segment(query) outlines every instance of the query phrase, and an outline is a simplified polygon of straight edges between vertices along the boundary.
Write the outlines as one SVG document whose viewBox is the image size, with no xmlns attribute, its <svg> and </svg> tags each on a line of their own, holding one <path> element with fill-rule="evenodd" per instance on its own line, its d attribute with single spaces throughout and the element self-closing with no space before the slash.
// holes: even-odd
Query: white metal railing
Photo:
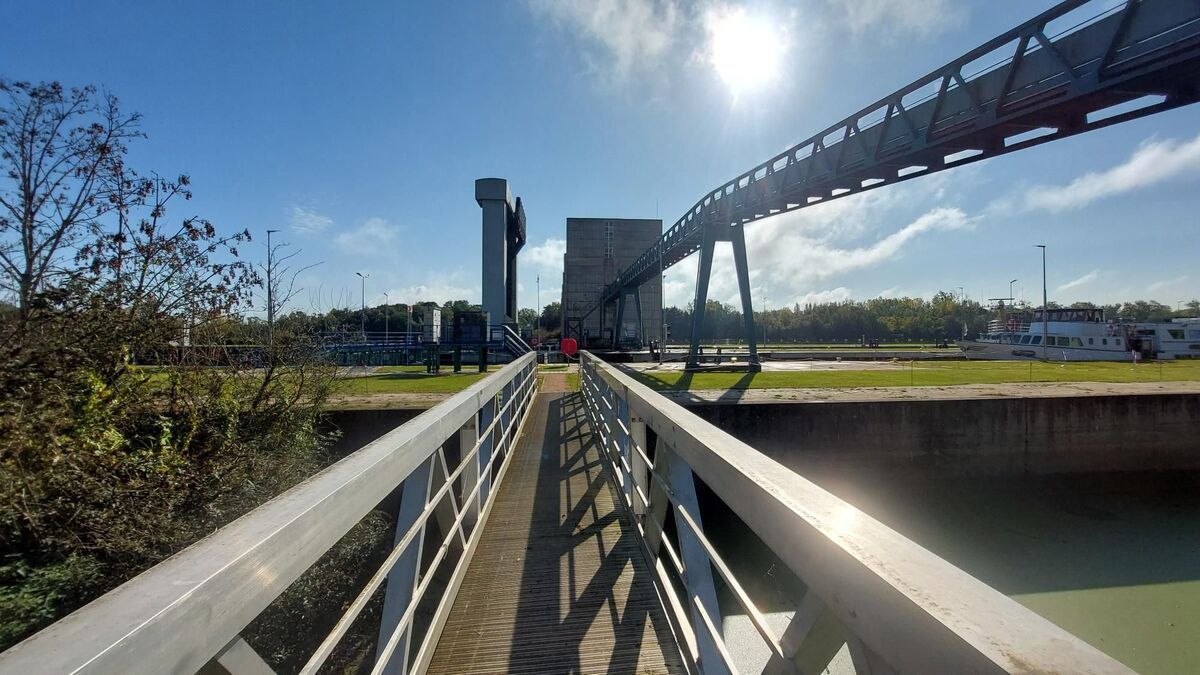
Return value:
<svg viewBox="0 0 1200 675">
<path fill-rule="evenodd" d="M 516 355 L 522 355 L 533 351 L 531 347 L 524 341 L 516 331 L 506 324 L 503 326 L 506 345 Z"/>
<path fill-rule="evenodd" d="M 410 660 L 418 673 L 427 663 L 482 531 L 536 390 L 535 355 L 528 353 L 462 392 L 404 424 L 239 519 L 1 654 L 0 673 L 193 673 L 214 662 L 229 673 L 271 672 L 268 666 L 238 634 L 280 594 L 378 504 L 402 485 L 394 549 L 313 653 L 301 672 L 316 673 L 375 593 L 387 581 L 376 661 L 371 673 L 404 672 Z M 452 549 L 460 554 L 420 644 L 409 644 L 417 608 L 430 586 L 434 571 Z M 422 550 L 431 517 L 445 536 L 432 556 Z M 461 461 L 448 467 L 443 444 L 458 435 Z M 461 480 L 461 492 L 452 489 Z"/>
<path fill-rule="evenodd" d="M 770 652 L 765 672 L 820 673 L 845 645 L 857 673 L 922 673 L 1043 672 L 1131 673 L 1128 668 L 780 464 L 710 424 L 588 352 L 581 353 L 581 386 L 593 433 L 616 479 L 626 507 L 631 511 L 659 589 L 687 655 L 707 675 L 736 672 L 737 666 L 727 649 L 712 570 L 716 571 Z M 696 496 L 695 478 L 702 480 L 805 585 L 802 596 L 790 599 L 796 609 L 783 633 L 777 635 L 705 533 Z M 676 543 L 665 535 L 668 509 L 674 512 Z M 681 599 L 674 579 L 678 579 L 687 597 Z"/>
</svg>

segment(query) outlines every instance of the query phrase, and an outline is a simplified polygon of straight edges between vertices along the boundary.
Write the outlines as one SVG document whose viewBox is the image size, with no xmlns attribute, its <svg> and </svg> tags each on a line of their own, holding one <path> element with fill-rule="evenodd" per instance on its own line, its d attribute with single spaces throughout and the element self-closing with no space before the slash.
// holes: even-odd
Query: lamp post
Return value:
<svg viewBox="0 0 1200 675">
<path fill-rule="evenodd" d="M 365 280 L 369 277 L 369 273 L 365 275 L 359 271 L 354 273 L 361 278 L 361 292 L 360 296 L 361 304 L 361 311 L 360 328 L 363 341 L 366 342 L 365 325 Z"/>
<path fill-rule="evenodd" d="M 767 342 L 767 323 L 768 319 L 767 304 L 767 297 L 765 294 L 762 296 L 763 312 L 762 320 L 763 324 L 763 340 L 764 346 Z"/>
<path fill-rule="evenodd" d="M 537 305 L 536 309 L 537 313 L 536 331 L 538 339 L 541 340 L 542 325 L 541 318 L 542 308 L 540 300 L 540 274 L 536 275 L 537 295 Z"/>
<path fill-rule="evenodd" d="M 273 344 L 273 328 L 275 311 L 273 293 L 273 253 L 271 241 L 271 235 L 279 230 L 268 229 L 266 232 L 267 236 L 268 259 L 267 260 L 267 309 L 268 343 L 269 345 Z"/>
<path fill-rule="evenodd" d="M 1012 289 L 1013 285 L 1019 279 L 1014 279 L 1009 282 L 1010 289 L 1009 294 L 1010 308 L 1014 304 L 1014 300 L 1013 293 Z"/>
<path fill-rule="evenodd" d="M 1043 361 L 1048 360 L 1048 307 L 1046 273 L 1046 245 L 1039 244 L 1034 246 L 1041 249 L 1042 256 L 1043 278 L 1043 295 L 1042 318 L 1043 329 L 1042 331 Z"/>
<path fill-rule="evenodd" d="M 388 293 L 384 292 L 385 304 L 385 345 L 390 343 L 389 317 L 390 301 Z"/>
</svg>

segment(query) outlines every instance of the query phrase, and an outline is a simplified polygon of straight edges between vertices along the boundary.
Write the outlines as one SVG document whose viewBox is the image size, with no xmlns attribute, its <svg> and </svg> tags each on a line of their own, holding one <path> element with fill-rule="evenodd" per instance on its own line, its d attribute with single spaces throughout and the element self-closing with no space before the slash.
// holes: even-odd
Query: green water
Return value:
<svg viewBox="0 0 1200 675">
<path fill-rule="evenodd" d="M 819 483 L 910 538 L 1141 673 L 1200 673 L 1200 474 L 1176 473 L 1061 477 L 1035 480 L 943 480 L 871 478 L 817 478 Z"/>
</svg>

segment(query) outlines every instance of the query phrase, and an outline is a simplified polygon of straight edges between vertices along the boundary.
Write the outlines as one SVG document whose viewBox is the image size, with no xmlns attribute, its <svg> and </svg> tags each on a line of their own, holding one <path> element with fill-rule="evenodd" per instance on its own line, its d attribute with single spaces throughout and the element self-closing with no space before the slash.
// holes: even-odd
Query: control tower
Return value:
<svg viewBox="0 0 1200 675">
<path fill-rule="evenodd" d="M 491 325 L 515 324 L 517 320 L 517 254 L 526 242 L 526 221 L 520 198 L 514 199 L 508 187 L 507 180 L 499 178 L 482 178 L 475 181 L 475 197 L 482 210 L 482 309 L 489 314 L 489 321 Z"/>
</svg>

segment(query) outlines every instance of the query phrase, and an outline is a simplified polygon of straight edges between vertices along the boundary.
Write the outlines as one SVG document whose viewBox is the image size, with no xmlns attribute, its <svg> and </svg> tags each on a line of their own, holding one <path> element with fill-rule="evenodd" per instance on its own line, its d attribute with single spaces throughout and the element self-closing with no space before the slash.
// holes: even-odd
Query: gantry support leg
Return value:
<svg viewBox="0 0 1200 675">
<path fill-rule="evenodd" d="M 619 297 L 615 323 L 613 330 L 612 348 L 616 350 L 619 346 L 621 335 L 623 328 L 627 294 L 626 290 L 622 289 Z"/>
<path fill-rule="evenodd" d="M 709 282 L 711 274 L 712 262 L 715 245 L 715 240 L 710 229 L 705 231 L 701 247 L 696 286 L 696 292 L 693 311 L 689 351 L 685 369 L 696 369 L 699 365 L 699 354 L 701 335 L 703 329 Z"/>
<path fill-rule="evenodd" d="M 748 359 L 748 368 L 752 373 L 761 370 L 757 349 L 756 332 L 753 315 L 744 230 L 742 224 L 737 224 L 732 229 L 730 239 L 732 244 L 735 267 L 740 293 L 743 317 L 749 354 Z"/>
<path fill-rule="evenodd" d="M 701 246 L 696 285 L 696 297 L 693 307 L 692 328 L 686 369 L 693 370 L 699 367 L 700 342 L 705 320 L 705 312 L 712 267 L 712 260 L 716 241 L 731 241 L 741 301 L 746 342 L 748 347 L 747 369 L 752 373 L 761 370 L 753 315 L 749 274 L 743 225 L 737 224 L 729 227 L 715 226 L 705 229 Z"/>
<path fill-rule="evenodd" d="M 640 287 L 636 287 L 633 292 L 637 325 L 637 333 L 639 342 L 645 345 L 645 333 L 643 319 L 641 299 L 640 291 Z"/>
</svg>

